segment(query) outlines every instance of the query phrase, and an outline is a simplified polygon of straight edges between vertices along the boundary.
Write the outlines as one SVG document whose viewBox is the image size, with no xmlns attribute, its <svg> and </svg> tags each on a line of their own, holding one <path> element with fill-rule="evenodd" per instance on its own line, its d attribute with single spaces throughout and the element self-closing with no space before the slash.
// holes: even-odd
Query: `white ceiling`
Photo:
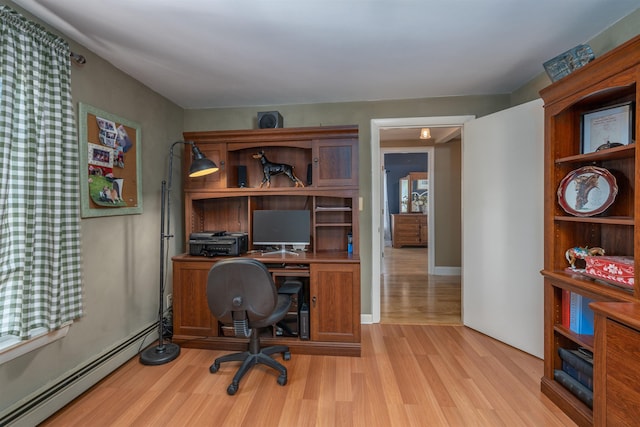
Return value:
<svg viewBox="0 0 640 427">
<path fill-rule="evenodd" d="M 184 108 L 260 106 L 510 93 L 543 71 L 542 63 L 568 49 L 585 42 L 640 6 L 640 0 L 240 0 L 225 1 L 203 0 L 13 0 L 17 4 L 151 88 Z"/>
</svg>

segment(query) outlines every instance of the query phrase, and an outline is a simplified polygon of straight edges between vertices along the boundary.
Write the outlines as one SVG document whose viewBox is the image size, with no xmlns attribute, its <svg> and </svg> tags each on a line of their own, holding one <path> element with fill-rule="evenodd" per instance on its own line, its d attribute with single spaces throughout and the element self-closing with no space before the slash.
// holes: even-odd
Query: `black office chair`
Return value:
<svg viewBox="0 0 640 427">
<path fill-rule="evenodd" d="M 210 311 L 222 324 L 233 325 L 236 337 L 249 337 L 248 351 L 225 355 L 216 359 L 210 368 L 210 373 L 217 373 L 221 363 L 229 361 L 243 361 L 227 390 L 228 395 L 235 395 L 240 381 L 250 368 L 259 363 L 272 367 L 280 373 L 277 382 L 283 386 L 287 383 L 287 369 L 270 355 L 281 352 L 285 361 L 290 359 L 289 347 L 284 345 L 260 348 L 260 330 L 277 323 L 285 317 L 291 305 L 291 298 L 287 295 L 279 295 L 271 275 L 264 264 L 256 260 L 248 258 L 232 258 L 216 262 L 209 271 L 207 283 L 207 298 Z"/>
</svg>

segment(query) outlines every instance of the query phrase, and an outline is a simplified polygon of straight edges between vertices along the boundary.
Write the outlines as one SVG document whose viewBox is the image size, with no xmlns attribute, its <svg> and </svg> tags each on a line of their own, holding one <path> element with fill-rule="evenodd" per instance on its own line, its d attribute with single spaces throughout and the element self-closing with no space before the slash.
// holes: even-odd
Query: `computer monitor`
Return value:
<svg viewBox="0 0 640 427">
<path fill-rule="evenodd" d="M 281 248 L 277 251 L 263 253 L 263 255 L 272 254 L 284 254 L 288 253 L 298 255 L 297 252 L 286 250 L 287 245 L 291 246 L 310 245 L 310 230 L 311 226 L 310 211 L 306 210 L 255 210 L 253 213 L 253 223 L 252 242 L 254 246 L 275 246 Z"/>
</svg>

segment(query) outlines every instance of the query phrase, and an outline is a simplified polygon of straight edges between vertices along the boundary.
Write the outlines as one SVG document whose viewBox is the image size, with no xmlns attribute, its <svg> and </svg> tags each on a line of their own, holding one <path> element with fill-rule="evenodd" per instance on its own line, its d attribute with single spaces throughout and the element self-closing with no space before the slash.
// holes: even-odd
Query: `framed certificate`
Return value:
<svg viewBox="0 0 640 427">
<path fill-rule="evenodd" d="M 582 154 L 586 154 L 608 148 L 624 145 L 628 145 L 632 140 L 632 127 L 633 123 L 632 116 L 632 103 L 627 103 L 611 107 L 589 112 L 582 115 Z"/>
</svg>

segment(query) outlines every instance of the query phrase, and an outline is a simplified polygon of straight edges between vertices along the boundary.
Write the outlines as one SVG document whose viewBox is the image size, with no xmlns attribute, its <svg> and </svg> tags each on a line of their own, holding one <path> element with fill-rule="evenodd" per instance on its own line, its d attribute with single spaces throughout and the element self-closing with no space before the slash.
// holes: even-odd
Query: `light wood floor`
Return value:
<svg viewBox="0 0 640 427">
<path fill-rule="evenodd" d="M 401 248 L 385 247 L 382 269 L 381 292 L 381 322 L 396 324 L 461 324 L 461 287 L 460 276 L 439 276 L 429 275 L 427 269 L 427 248 L 421 247 L 405 247 Z"/>
<path fill-rule="evenodd" d="M 214 358 L 225 352 L 210 350 L 184 349 L 177 360 L 162 366 L 143 366 L 135 358 L 45 422 L 42 426 L 267 426 L 294 427 L 317 426 L 466 426 L 571 426 L 575 425 L 538 390 L 543 367 L 540 360 L 462 326 L 424 325 L 392 325 L 376 324 L 362 326 L 362 357 L 313 356 L 293 354 L 290 361 L 284 362 L 289 371 L 289 382 L 284 387 L 277 384 L 275 372 L 261 366 L 254 367 L 243 380 L 236 396 L 227 396 L 226 389 L 237 367 L 237 363 L 223 364 L 219 373 L 210 374 L 208 368 Z"/>
<path fill-rule="evenodd" d="M 543 361 L 460 325 L 460 278 L 427 276 L 426 248 L 399 249 L 387 248 L 383 272 L 381 303 L 382 324 L 362 325 L 362 357 L 313 356 L 293 354 L 291 360 L 284 363 L 289 371 L 288 385 L 281 387 L 276 382 L 277 374 L 259 365 L 245 376 L 236 395 L 228 397 L 226 389 L 237 368 L 237 363 L 223 364 L 217 374 L 209 374 L 209 365 L 223 351 L 184 349 L 177 360 L 162 366 L 145 366 L 133 359 L 44 423 L 47 427 L 68 426 L 275 426 L 281 427 L 328 426 L 436 426 L 575 426 L 564 414 L 539 391 Z M 399 256 L 405 261 L 400 263 L 389 262 Z"/>
</svg>

